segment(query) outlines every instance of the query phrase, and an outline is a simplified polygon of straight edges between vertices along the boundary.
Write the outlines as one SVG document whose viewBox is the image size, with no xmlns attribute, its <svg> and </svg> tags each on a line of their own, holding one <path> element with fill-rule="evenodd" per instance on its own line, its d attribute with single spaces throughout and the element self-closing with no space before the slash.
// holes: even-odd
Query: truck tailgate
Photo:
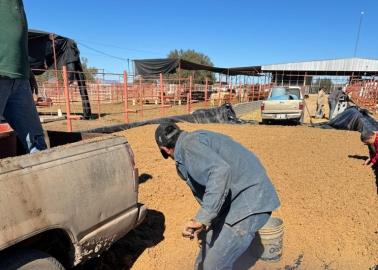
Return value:
<svg viewBox="0 0 378 270">
<path fill-rule="evenodd" d="M 263 102 L 264 104 L 264 112 L 268 112 L 268 111 L 273 113 L 276 112 L 297 112 L 299 109 L 299 104 L 302 102 L 299 100 L 267 100 Z"/>
</svg>

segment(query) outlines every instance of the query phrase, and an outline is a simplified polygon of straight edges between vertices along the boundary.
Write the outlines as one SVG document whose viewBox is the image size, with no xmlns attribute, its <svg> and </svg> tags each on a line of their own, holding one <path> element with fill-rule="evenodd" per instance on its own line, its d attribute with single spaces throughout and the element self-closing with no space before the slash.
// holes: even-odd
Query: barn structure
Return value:
<svg viewBox="0 0 378 270">
<path fill-rule="evenodd" d="M 378 59 L 354 58 L 345 58 L 343 59 L 322 60 L 299 62 L 285 63 L 279 64 L 263 65 L 259 67 L 259 72 L 267 74 L 271 74 L 273 83 L 285 85 L 302 85 L 304 86 L 312 84 L 314 78 L 318 78 L 333 77 L 333 80 L 341 80 L 341 76 L 349 82 L 364 79 L 373 79 L 378 77 Z"/>
</svg>

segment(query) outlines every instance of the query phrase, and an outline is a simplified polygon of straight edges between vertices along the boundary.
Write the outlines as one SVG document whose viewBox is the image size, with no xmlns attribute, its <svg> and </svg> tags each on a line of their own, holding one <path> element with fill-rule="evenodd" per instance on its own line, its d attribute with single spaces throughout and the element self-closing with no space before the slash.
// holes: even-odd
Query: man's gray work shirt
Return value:
<svg viewBox="0 0 378 270">
<path fill-rule="evenodd" d="M 262 165 L 257 157 L 247 149 L 229 137 L 221 134 L 203 130 L 191 132 L 182 132 L 179 137 L 175 147 L 174 155 L 177 171 L 181 178 L 188 184 L 197 200 L 201 206 L 195 218 L 199 221 L 206 225 L 210 225 L 215 218 L 225 214 L 226 216 L 225 222 L 232 225 L 245 218 L 253 214 L 266 212 L 270 212 L 279 207 L 280 203 L 276 192 Z"/>
</svg>

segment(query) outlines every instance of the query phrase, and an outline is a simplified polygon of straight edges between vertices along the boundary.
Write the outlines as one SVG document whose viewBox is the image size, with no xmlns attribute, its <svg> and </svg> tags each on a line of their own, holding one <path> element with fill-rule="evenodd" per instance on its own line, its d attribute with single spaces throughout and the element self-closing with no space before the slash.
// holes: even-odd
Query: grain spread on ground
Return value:
<svg viewBox="0 0 378 270">
<path fill-rule="evenodd" d="M 185 130 L 206 129 L 227 134 L 257 154 L 264 165 L 278 192 L 282 206 L 273 214 L 285 220 L 283 257 L 279 263 L 269 263 L 258 261 L 253 265 L 253 269 L 371 269 L 378 264 L 378 219 L 376 178 L 370 168 L 362 166 L 364 157 L 368 155 L 367 149 L 359 140 L 359 133 L 346 131 L 326 130 L 297 126 L 266 126 L 210 124 L 206 125 L 178 124 Z M 198 205 L 185 183 L 176 174 L 173 160 L 164 160 L 158 150 L 154 140 L 155 124 L 125 131 L 118 134 L 127 137 L 134 151 L 141 179 L 139 200 L 150 208 L 145 223 L 119 241 L 108 252 L 80 268 L 85 269 L 133 269 L 137 270 L 170 269 L 192 269 L 198 247 L 196 242 L 181 238 L 181 233 L 184 223 L 195 215 Z M 241 269 L 248 269 L 254 262 L 247 253 L 239 264 Z"/>
</svg>

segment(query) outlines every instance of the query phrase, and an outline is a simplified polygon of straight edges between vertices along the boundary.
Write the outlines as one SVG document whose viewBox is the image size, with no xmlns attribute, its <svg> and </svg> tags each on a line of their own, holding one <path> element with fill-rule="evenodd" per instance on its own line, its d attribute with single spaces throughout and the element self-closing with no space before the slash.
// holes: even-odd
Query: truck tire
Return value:
<svg viewBox="0 0 378 270">
<path fill-rule="evenodd" d="M 36 250 L 23 250 L 11 254 L 5 257 L 5 260 L 0 260 L 0 269 L 3 270 L 65 270 L 65 268 L 53 257 L 43 252 Z"/>
</svg>

